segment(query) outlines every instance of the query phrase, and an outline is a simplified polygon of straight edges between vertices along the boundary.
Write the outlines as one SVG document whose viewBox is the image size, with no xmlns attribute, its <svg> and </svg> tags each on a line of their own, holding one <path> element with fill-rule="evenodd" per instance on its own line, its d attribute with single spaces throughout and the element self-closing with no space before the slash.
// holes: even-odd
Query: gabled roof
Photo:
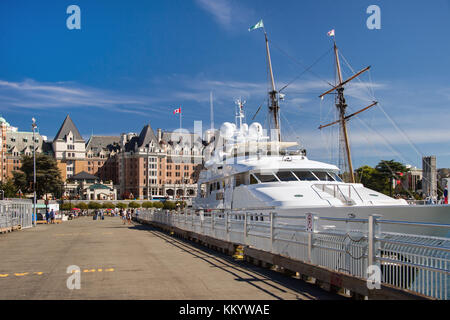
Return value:
<svg viewBox="0 0 450 320">
<path fill-rule="evenodd" d="M 98 177 L 88 173 L 84 171 L 81 172 L 69 178 L 69 180 L 99 180 L 99 178 Z"/>
<path fill-rule="evenodd" d="M 151 128 L 150 124 L 147 124 L 142 130 L 139 136 L 138 145 L 138 147 L 146 147 L 149 143 L 153 141 L 153 142 L 156 146 L 158 143 L 157 139 L 154 133 L 152 128 Z"/>
<path fill-rule="evenodd" d="M 111 151 L 113 150 L 117 150 L 120 148 L 119 145 L 120 137 L 118 136 L 93 136 L 95 135 L 91 136 L 86 144 L 86 149 L 87 151 L 92 150 L 92 152 L 97 153 L 101 152 L 103 150 Z"/>
<path fill-rule="evenodd" d="M 85 142 L 69 115 L 67 115 L 62 125 L 59 130 L 54 139 L 54 141 L 59 140 L 64 140 L 66 135 L 70 132 L 72 132 L 74 139 L 75 142 Z"/>
</svg>

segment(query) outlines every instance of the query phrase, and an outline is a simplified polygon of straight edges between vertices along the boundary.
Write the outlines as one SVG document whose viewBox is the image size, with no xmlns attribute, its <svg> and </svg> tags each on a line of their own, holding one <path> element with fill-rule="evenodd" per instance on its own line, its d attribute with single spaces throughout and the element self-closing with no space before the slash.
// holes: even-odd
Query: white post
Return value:
<svg viewBox="0 0 450 320">
<path fill-rule="evenodd" d="M 271 249 L 270 249 L 273 254 L 274 233 L 274 222 L 275 214 L 272 212 L 270 212 L 270 235 L 271 245 Z"/>
<path fill-rule="evenodd" d="M 379 225 L 377 221 L 381 217 L 380 215 L 372 214 L 373 215 L 369 215 L 368 226 L 368 266 L 374 265 L 377 264 L 377 257 L 378 250 L 377 246 L 376 237 L 379 236 L 380 228 L 379 230 Z"/>
<path fill-rule="evenodd" d="M 226 219 L 225 223 L 226 231 L 226 238 L 228 242 L 230 241 L 229 224 L 229 214 L 227 211 L 225 214 L 225 219 Z"/>
<path fill-rule="evenodd" d="M 247 241 L 247 222 L 248 218 L 247 214 L 249 213 L 245 212 L 244 221 L 244 240 L 245 244 L 249 243 Z"/>
</svg>

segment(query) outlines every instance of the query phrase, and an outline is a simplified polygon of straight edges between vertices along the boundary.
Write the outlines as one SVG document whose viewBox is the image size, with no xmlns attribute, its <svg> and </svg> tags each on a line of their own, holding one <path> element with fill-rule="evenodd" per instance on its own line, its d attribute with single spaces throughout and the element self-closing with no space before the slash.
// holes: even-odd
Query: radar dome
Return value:
<svg viewBox="0 0 450 320">
<path fill-rule="evenodd" d="M 227 122 L 223 123 L 220 129 L 220 132 L 221 136 L 225 139 L 231 139 L 234 134 L 236 128 L 235 124 L 229 123 L 230 122 Z"/>
<path fill-rule="evenodd" d="M 259 123 L 258 122 L 254 122 L 249 126 L 248 133 L 250 137 L 255 138 L 261 137 L 263 132 L 262 125 Z"/>
</svg>

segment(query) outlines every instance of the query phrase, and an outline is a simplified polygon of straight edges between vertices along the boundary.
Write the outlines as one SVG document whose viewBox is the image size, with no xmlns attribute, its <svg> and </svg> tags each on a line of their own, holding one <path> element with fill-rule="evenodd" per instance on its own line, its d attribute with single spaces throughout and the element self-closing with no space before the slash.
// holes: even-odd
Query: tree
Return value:
<svg viewBox="0 0 450 320">
<path fill-rule="evenodd" d="M 146 201 L 142 203 L 142 207 L 145 208 L 151 208 L 153 207 L 153 203 L 150 201 Z"/>
<path fill-rule="evenodd" d="M 111 202 L 104 202 L 103 204 L 102 202 L 102 207 L 105 209 L 114 209 L 115 207 L 115 205 Z"/>
<path fill-rule="evenodd" d="M 153 207 L 158 208 L 160 209 L 164 207 L 164 204 L 160 201 L 155 202 L 153 203 Z"/>
<path fill-rule="evenodd" d="M 165 201 L 163 204 L 163 208 L 167 210 L 172 210 L 176 209 L 176 203 L 171 201 Z"/>
<path fill-rule="evenodd" d="M 38 198 L 42 198 L 43 195 L 50 193 L 58 198 L 61 194 L 61 189 L 60 187 L 63 182 L 61 178 L 61 174 L 56 162 L 52 157 L 44 154 L 36 154 L 36 193 Z M 33 193 L 33 189 L 34 169 L 32 156 L 23 156 L 20 171 L 13 171 L 13 177 L 14 185 L 23 192 Z"/>
<path fill-rule="evenodd" d="M 402 163 L 397 162 L 393 160 L 381 160 L 375 168 L 380 176 L 379 179 L 382 185 L 382 192 L 389 195 L 392 195 L 392 179 L 404 181 L 406 176 L 403 174 L 409 171 Z M 395 187 L 396 192 L 401 193 L 404 191 L 402 185 Z M 403 175 L 398 175 L 399 172 Z"/>
<path fill-rule="evenodd" d="M 395 190 L 392 189 L 392 178 L 403 181 L 405 180 L 405 174 L 408 170 L 404 165 L 400 163 L 393 160 L 381 160 L 375 168 L 366 165 L 361 167 L 356 170 L 357 175 L 361 183 L 366 187 L 379 192 L 383 193 L 387 195 L 391 195 L 394 190 L 397 193 L 406 193 L 407 191 L 401 186 L 403 185 L 396 186 Z M 402 175 L 397 174 L 402 172 Z"/>
<path fill-rule="evenodd" d="M 60 207 L 61 210 L 63 210 L 67 211 L 72 209 L 75 208 L 75 205 L 71 204 L 73 203 L 68 202 L 64 202 Z"/>
<path fill-rule="evenodd" d="M 84 202 L 80 202 L 76 204 L 76 208 L 77 207 L 82 210 L 86 210 L 88 209 L 88 205 Z"/>
<path fill-rule="evenodd" d="M 133 201 L 129 203 L 128 206 L 130 208 L 139 208 L 142 206 L 138 203 Z"/>
<path fill-rule="evenodd" d="M 98 209 L 102 208 L 102 205 L 100 203 L 91 201 L 88 204 L 88 208 L 91 209 Z"/>
<path fill-rule="evenodd" d="M 4 198 L 15 198 L 17 193 L 18 189 L 14 184 L 13 180 L 10 178 L 9 178 L 5 181 L 7 182 L 1 182 L 0 185 L 0 190 L 3 190 L 4 194 L 3 195 Z"/>
<path fill-rule="evenodd" d="M 121 209 L 126 209 L 127 208 L 127 204 L 125 203 L 120 203 L 122 202 L 118 203 L 117 202 L 117 207 Z"/>
</svg>

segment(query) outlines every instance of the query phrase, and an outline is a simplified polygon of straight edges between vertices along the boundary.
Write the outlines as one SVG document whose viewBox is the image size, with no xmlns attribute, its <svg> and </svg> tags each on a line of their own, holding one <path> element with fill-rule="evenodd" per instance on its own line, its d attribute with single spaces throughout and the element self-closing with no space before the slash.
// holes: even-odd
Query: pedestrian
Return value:
<svg viewBox="0 0 450 320">
<path fill-rule="evenodd" d="M 53 209 L 51 209 L 50 214 L 51 224 L 54 224 L 55 222 L 55 213 Z"/>
<path fill-rule="evenodd" d="M 126 214 L 122 208 L 120 211 L 120 216 L 122 220 L 124 225 L 126 224 Z"/>
<path fill-rule="evenodd" d="M 45 217 L 46 219 L 46 223 L 49 224 L 50 215 L 48 209 L 46 209 Z"/>
<path fill-rule="evenodd" d="M 128 224 L 131 224 L 131 211 L 129 210 L 127 210 L 127 218 Z"/>
</svg>

